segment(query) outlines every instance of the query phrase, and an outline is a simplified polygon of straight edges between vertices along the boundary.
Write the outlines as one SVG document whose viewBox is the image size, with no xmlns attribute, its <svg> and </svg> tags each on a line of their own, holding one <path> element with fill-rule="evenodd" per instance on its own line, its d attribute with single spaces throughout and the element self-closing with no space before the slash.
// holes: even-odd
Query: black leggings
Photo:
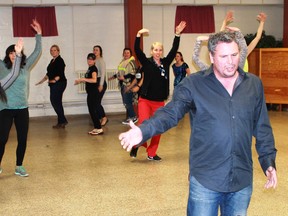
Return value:
<svg viewBox="0 0 288 216">
<path fill-rule="evenodd" d="M 96 91 L 87 93 L 87 100 L 88 110 L 91 118 L 93 122 L 94 128 L 99 129 L 101 129 L 101 124 L 98 116 L 97 109 L 98 105 L 99 107 L 98 101 L 96 100 L 99 96 L 98 90 Z"/>
<path fill-rule="evenodd" d="M 26 109 L 5 109 L 1 111 L 0 112 L 0 123 L 1 121 L 0 128 L 0 165 L 5 151 L 5 146 L 8 140 L 9 134 L 10 131 L 14 120 L 14 122 L 17 134 L 17 139 L 18 143 L 16 153 L 16 164 L 17 166 L 21 166 L 23 162 L 27 144 L 27 139 L 29 124 L 29 115 L 28 108 L 24 108 Z"/>
<path fill-rule="evenodd" d="M 106 81 L 104 81 L 103 88 L 102 92 L 99 92 L 98 96 L 96 97 L 97 103 L 97 109 L 96 107 L 97 111 L 96 109 L 98 117 L 100 119 L 102 119 L 104 117 L 106 117 L 106 114 L 104 109 L 102 105 L 102 100 L 105 93 L 107 89 L 107 85 Z M 100 78 L 98 78 L 97 81 L 97 83 L 100 83 Z"/>
<path fill-rule="evenodd" d="M 50 101 L 57 115 L 58 119 L 57 123 L 60 124 L 67 123 L 67 120 L 64 114 L 63 104 L 62 102 L 63 94 L 66 88 L 67 84 L 67 82 L 65 81 L 60 81 L 53 84 L 51 84 L 50 87 Z"/>
</svg>

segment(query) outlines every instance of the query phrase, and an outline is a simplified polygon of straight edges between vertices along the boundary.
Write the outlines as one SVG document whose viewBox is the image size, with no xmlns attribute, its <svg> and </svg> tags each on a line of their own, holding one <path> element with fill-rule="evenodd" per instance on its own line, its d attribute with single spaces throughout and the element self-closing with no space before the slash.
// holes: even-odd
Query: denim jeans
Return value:
<svg viewBox="0 0 288 216">
<path fill-rule="evenodd" d="M 190 176 L 190 186 L 188 202 L 187 211 L 187 216 L 217 216 L 219 207 L 220 207 L 221 216 L 247 216 L 247 210 L 249 205 L 252 192 L 252 185 L 249 186 L 239 191 L 235 192 L 227 192 L 229 193 L 222 192 L 218 192 L 210 190 L 201 185 L 193 176 Z"/>
<path fill-rule="evenodd" d="M 136 116 L 133 105 L 132 102 L 133 104 L 133 92 L 130 91 L 126 92 L 125 91 L 126 87 L 123 85 L 121 87 L 121 94 L 123 103 L 126 109 L 128 118 L 134 118 Z"/>
</svg>

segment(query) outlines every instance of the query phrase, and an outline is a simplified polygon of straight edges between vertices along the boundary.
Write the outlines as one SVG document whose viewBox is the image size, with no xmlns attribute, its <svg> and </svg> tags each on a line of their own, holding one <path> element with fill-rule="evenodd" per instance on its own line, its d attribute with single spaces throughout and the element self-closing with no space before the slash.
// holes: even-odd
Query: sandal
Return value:
<svg viewBox="0 0 288 216">
<path fill-rule="evenodd" d="M 103 129 L 101 128 L 99 129 L 93 129 L 92 131 L 88 132 L 90 135 L 99 135 L 104 133 Z"/>
<path fill-rule="evenodd" d="M 107 119 L 106 117 L 106 121 L 101 121 L 101 126 L 105 126 L 109 121 L 108 117 Z"/>
<path fill-rule="evenodd" d="M 90 134 L 95 133 L 97 129 L 93 129 L 93 130 L 88 132 L 88 134 Z"/>
</svg>

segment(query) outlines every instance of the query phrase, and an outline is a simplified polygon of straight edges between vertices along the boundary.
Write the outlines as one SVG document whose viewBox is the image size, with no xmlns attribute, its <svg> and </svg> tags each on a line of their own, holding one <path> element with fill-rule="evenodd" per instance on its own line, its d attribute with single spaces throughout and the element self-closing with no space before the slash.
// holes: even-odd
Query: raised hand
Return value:
<svg viewBox="0 0 288 216">
<path fill-rule="evenodd" d="M 38 33 L 36 34 L 42 34 L 42 30 L 41 26 L 37 20 L 35 19 L 34 20 L 33 18 L 32 23 L 30 26 Z"/>
<path fill-rule="evenodd" d="M 233 18 L 234 14 L 234 11 L 228 11 L 224 19 L 224 20 L 226 24 L 227 25 L 228 25 L 234 21 L 234 16 Z"/>
<path fill-rule="evenodd" d="M 137 36 L 140 37 L 142 35 L 149 35 L 149 30 L 145 28 L 142 29 L 137 32 Z"/>
<path fill-rule="evenodd" d="M 177 27 L 176 26 L 175 33 L 178 35 L 180 35 L 183 30 L 184 30 L 186 26 L 186 22 L 185 21 L 181 21 Z"/>
<path fill-rule="evenodd" d="M 267 17 L 268 16 L 264 13 L 262 12 L 257 15 L 257 20 L 260 22 L 265 22 Z"/>
<path fill-rule="evenodd" d="M 22 49 L 23 51 L 24 43 L 23 38 L 19 38 L 16 44 L 15 45 L 14 50 L 15 48 L 16 55 L 20 56 L 21 54 Z"/>
<path fill-rule="evenodd" d="M 222 27 L 221 25 L 220 31 L 224 31 L 228 25 L 234 21 L 234 16 L 233 18 L 234 12 L 235 11 L 231 11 L 231 10 L 227 12 L 225 17 L 224 18 L 223 22 L 222 23 Z"/>
</svg>

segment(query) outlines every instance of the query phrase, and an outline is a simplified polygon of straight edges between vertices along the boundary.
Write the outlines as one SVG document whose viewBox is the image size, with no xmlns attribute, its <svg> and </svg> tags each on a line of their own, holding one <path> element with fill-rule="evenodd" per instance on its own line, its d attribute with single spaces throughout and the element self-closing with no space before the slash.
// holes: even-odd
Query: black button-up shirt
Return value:
<svg viewBox="0 0 288 216">
<path fill-rule="evenodd" d="M 259 161 L 264 172 L 270 166 L 275 167 L 276 150 L 274 144 L 274 139 L 267 111 L 262 83 L 260 79 L 251 73 L 246 73 L 238 67 L 239 77 L 235 84 L 235 87 L 231 97 L 224 86 L 216 79 L 212 65 L 208 70 L 197 72 L 187 77 L 175 88 L 172 100 L 164 107 L 159 109 L 149 121 L 145 121 L 140 127 L 143 134 L 143 141 L 157 134 L 163 133 L 170 128 L 177 125 L 178 122 L 188 111 L 190 115 L 191 133 L 190 142 L 190 174 L 196 178 L 203 186 L 209 189 L 220 192 L 232 192 L 240 190 L 252 184 L 253 172 L 253 167 L 251 146 L 253 135 L 256 139 L 256 149 L 259 156 Z"/>
</svg>

